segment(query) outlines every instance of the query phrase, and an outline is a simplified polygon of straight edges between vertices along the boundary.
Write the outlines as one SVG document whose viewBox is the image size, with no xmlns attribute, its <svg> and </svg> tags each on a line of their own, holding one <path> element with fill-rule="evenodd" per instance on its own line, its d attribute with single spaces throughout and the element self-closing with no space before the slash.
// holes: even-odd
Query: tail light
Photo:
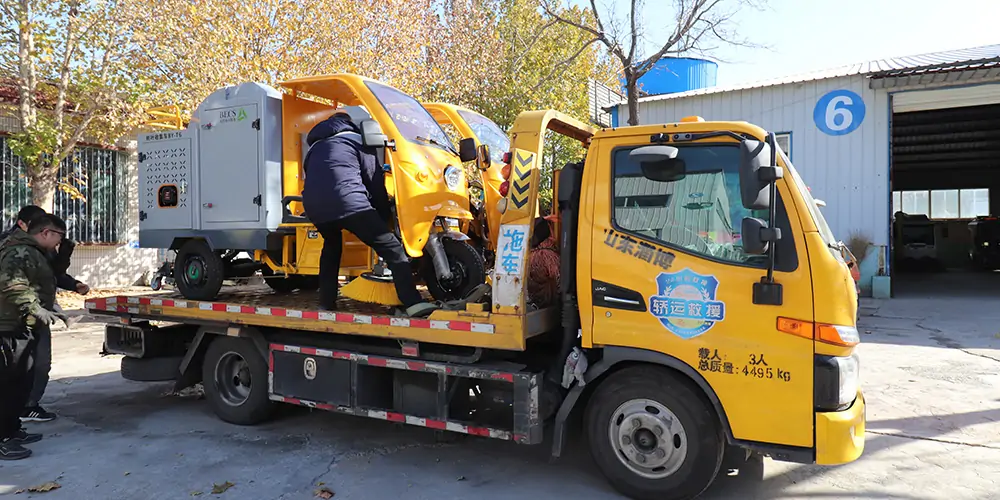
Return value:
<svg viewBox="0 0 1000 500">
<path fill-rule="evenodd" d="M 511 153 L 508 151 L 509 152 L 504 152 L 502 156 L 502 162 L 506 164 L 510 164 L 511 163 L 512 157 Z"/>
<path fill-rule="evenodd" d="M 509 189 L 510 184 L 509 181 L 505 181 L 499 185 L 499 192 L 501 196 L 505 197 L 508 195 Z"/>
</svg>

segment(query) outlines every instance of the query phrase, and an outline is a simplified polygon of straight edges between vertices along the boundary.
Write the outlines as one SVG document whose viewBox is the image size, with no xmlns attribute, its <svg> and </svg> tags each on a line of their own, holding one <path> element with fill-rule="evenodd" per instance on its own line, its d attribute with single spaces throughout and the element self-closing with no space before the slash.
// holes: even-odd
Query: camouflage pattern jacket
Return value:
<svg viewBox="0 0 1000 500">
<path fill-rule="evenodd" d="M 42 309 L 53 310 L 56 291 L 56 281 L 46 252 L 38 246 L 34 238 L 23 231 L 17 231 L 0 245 L 0 334 L 19 331 L 26 325 L 33 326 L 34 322 L 33 314 Z"/>
</svg>

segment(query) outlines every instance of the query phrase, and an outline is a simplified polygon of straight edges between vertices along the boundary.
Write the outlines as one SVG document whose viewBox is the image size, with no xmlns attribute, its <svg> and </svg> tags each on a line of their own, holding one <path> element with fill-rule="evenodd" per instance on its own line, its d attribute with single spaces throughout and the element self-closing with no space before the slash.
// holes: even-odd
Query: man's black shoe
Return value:
<svg viewBox="0 0 1000 500">
<path fill-rule="evenodd" d="M 4 440 L 0 440 L 0 460 L 17 460 L 24 459 L 30 456 L 32 451 L 12 441 L 12 439 L 6 439 Z"/>
<path fill-rule="evenodd" d="M 22 445 L 35 443 L 39 442 L 43 438 L 42 434 L 33 433 L 29 433 L 24 429 L 20 429 L 16 434 L 7 441 L 18 445 Z"/>
</svg>

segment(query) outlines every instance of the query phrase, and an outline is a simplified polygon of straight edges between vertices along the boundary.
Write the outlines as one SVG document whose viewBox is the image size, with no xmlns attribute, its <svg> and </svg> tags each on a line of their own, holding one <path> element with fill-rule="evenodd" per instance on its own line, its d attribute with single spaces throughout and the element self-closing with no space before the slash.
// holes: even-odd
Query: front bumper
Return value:
<svg viewBox="0 0 1000 500">
<path fill-rule="evenodd" d="M 823 465 L 834 465 L 847 463 L 856 460 L 862 453 L 864 448 L 866 417 L 866 408 L 863 393 L 859 391 L 856 400 L 850 408 L 841 411 L 816 413 L 816 435 L 816 463 Z"/>
</svg>

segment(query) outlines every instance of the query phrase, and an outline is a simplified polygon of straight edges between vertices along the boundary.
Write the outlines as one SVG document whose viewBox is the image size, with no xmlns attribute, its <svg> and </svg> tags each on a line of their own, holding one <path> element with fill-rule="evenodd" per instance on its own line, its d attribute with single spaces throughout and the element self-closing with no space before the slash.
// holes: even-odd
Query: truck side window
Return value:
<svg viewBox="0 0 1000 500">
<path fill-rule="evenodd" d="M 767 219 L 766 211 L 753 212 L 742 207 L 738 170 L 740 152 L 736 144 L 674 145 L 679 148 L 678 159 L 684 161 L 684 175 L 675 181 L 663 182 L 645 177 L 638 162 L 630 159 L 629 152 L 636 147 L 617 148 L 613 153 L 613 223 L 618 229 L 655 242 L 720 261 L 756 267 L 766 267 L 767 257 L 745 254 L 742 250 L 740 229 L 742 219 L 748 215 Z M 777 202 L 777 226 L 781 228 L 783 237 L 777 248 L 777 269 L 784 271 L 794 270 L 796 266 L 794 241 L 780 196 Z"/>
</svg>

